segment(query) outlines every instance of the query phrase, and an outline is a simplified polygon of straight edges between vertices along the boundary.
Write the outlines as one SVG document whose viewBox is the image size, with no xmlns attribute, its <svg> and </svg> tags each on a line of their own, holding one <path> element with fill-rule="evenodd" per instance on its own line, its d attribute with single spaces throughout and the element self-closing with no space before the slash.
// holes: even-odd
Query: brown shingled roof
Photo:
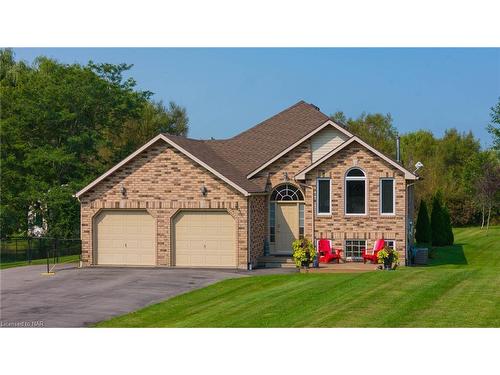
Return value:
<svg viewBox="0 0 500 375">
<path fill-rule="evenodd" d="M 224 176 L 249 192 L 265 192 L 266 177 L 247 179 L 247 175 L 325 123 L 329 118 L 318 110 L 318 108 L 301 100 L 292 106 L 232 138 L 224 140 L 197 140 L 166 134 L 164 135 L 193 155 L 212 167 Z"/>
</svg>

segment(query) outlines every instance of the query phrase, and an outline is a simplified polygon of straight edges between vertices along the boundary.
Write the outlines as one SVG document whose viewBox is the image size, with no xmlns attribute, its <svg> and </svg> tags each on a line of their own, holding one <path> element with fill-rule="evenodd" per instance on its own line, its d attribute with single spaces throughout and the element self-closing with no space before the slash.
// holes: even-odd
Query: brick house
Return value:
<svg viewBox="0 0 500 375">
<path fill-rule="evenodd" d="M 302 236 L 311 239 L 329 238 L 336 247 L 342 247 L 344 261 L 359 261 L 363 247 L 371 247 L 376 239 L 384 238 L 387 244 L 398 249 L 403 265 L 411 242 L 413 184 L 419 177 L 331 120 L 316 107 L 302 101 L 232 138 L 223 140 L 197 140 L 165 134 L 160 134 L 76 194 L 81 203 L 81 232 L 84 265 L 123 265 L 197 267 L 224 267 L 244 269 L 256 265 L 262 254 L 291 255 L 291 241 Z"/>
</svg>

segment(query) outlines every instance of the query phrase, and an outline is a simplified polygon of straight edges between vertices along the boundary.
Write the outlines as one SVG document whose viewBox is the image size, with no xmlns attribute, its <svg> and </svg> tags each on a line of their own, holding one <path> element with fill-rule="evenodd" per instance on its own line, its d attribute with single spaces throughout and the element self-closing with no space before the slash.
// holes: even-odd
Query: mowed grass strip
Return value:
<svg viewBox="0 0 500 375">
<path fill-rule="evenodd" d="M 6 269 L 16 267 L 26 266 L 33 265 L 41 265 L 46 264 L 47 260 L 46 258 L 40 259 L 32 260 L 31 265 L 28 261 L 0 262 L 0 269 Z M 60 256 L 58 264 L 63 263 L 78 262 L 81 256 L 77 255 L 69 255 L 67 256 Z M 50 266 L 53 266 L 54 258 L 49 259 Z"/>
<path fill-rule="evenodd" d="M 218 283 L 98 324 L 97 327 L 500 327 L 500 227 L 496 226 L 487 231 L 476 228 L 461 228 L 455 230 L 455 246 L 434 249 L 431 265 L 424 267 L 401 268 L 396 271 L 344 274 L 296 274 L 257 276 L 226 280 Z"/>
</svg>

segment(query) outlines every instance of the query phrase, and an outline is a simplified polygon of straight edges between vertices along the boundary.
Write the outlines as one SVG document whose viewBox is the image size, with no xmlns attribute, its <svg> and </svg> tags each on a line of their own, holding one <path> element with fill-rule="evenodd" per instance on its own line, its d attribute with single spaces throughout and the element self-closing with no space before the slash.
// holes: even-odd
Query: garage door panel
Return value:
<svg viewBox="0 0 500 375">
<path fill-rule="evenodd" d="M 180 212 L 174 220 L 175 256 L 175 263 L 177 266 L 196 267 L 229 267 L 233 268 L 236 266 L 235 227 L 234 219 L 226 212 L 215 211 L 213 212 L 192 212 Z"/>
<path fill-rule="evenodd" d="M 103 211 L 95 221 L 97 236 L 97 263 L 104 265 L 156 265 L 155 234 L 155 220 L 145 211 L 130 211 L 118 210 L 116 211 Z"/>
</svg>

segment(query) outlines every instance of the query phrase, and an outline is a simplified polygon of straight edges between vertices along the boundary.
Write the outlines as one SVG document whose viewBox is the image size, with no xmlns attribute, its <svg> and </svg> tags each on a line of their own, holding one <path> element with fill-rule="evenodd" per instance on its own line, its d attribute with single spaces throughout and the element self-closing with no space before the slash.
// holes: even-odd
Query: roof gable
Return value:
<svg viewBox="0 0 500 375">
<path fill-rule="evenodd" d="M 331 120 L 329 119 L 321 125 L 303 136 L 294 143 L 290 145 L 286 148 L 270 159 L 266 161 L 248 174 L 246 178 L 251 178 L 271 164 L 301 144 L 305 141 L 309 139 L 322 130 L 329 126 L 331 126 L 343 133 L 349 137 L 354 136 L 345 129 Z"/>
<path fill-rule="evenodd" d="M 295 177 L 295 179 L 300 180 L 304 180 L 307 173 L 321 164 L 337 153 L 345 148 L 354 142 L 356 142 L 372 152 L 379 157 L 391 165 L 403 172 L 405 176 L 405 179 L 412 180 L 417 180 L 418 176 L 409 171 L 398 163 L 381 152 L 371 146 L 356 136 L 352 136 L 351 138 L 334 149 L 303 170 L 298 173 Z"/>
<path fill-rule="evenodd" d="M 79 191 L 74 196 L 78 198 L 86 192 L 94 187 L 106 178 L 140 154 L 155 143 L 160 140 L 164 141 L 188 157 L 208 170 L 247 197 L 249 192 L 226 176 L 225 176 L 199 158 L 199 156 L 202 156 L 202 151 L 199 152 L 198 157 L 192 154 L 181 146 L 178 139 L 176 143 L 173 140 L 163 134 L 159 134 L 144 145 L 134 152 L 103 174 Z M 254 185 L 250 180 L 247 185 L 251 187 Z M 203 155 L 203 157 L 208 157 L 207 155 Z M 177 138 L 183 138 L 182 136 Z M 201 151 L 204 148 L 200 148 Z M 229 171 L 233 171 L 230 168 Z"/>
<path fill-rule="evenodd" d="M 280 154 L 301 139 L 325 124 L 330 119 L 313 105 L 300 101 L 292 106 L 232 138 L 224 140 L 209 140 L 205 141 L 212 150 L 224 159 L 228 160 L 246 176 Z"/>
<path fill-rule="evenodd" d="M 158 140 L 163 140 L 215 175 L 246 196 L 255 193 L 265 192 L 267 180 L 265 176 L 256 177 L 258 173 L 278 159 L 326 127 L 331 126 L 348 137 L 348 140 L 311 165 L 309 171 L 324 160 L 355 140 L 369 149 L 391 164 L 404 171 L 407 178 L 416 180 L 416 176 L 402 167 L 397 163 L 370 146 L 322 113 L 318 108 L 301 100 L 292 106 L 232 138 L 223 140 L 198 140 L 166 134 L 161 134 L 157 136 L 74 195 L 80 196 L 132 159 Z M 300 172 L 305 175 L 306 171 Z"/>
</svg>

